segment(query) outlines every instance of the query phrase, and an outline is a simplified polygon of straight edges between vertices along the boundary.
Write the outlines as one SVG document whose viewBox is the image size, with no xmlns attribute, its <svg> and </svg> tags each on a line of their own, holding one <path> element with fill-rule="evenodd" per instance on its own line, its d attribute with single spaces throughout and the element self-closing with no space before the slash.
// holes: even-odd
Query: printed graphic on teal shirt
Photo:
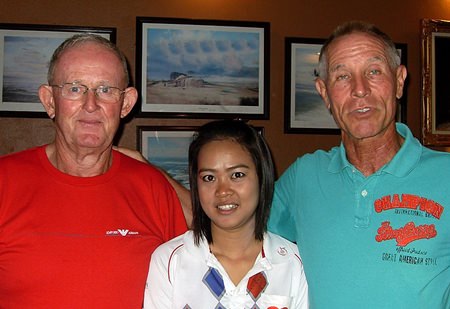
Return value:
<svg viewBox="0 0 450 309">
<path fill-rule="evenodd" d="M 396 241 L 396 248 L 395 252 L 386 252 L 382 254 L 382 260 L 388 262 L 395 262 L 416 265 L 437 266 L 437 257 L 428 257 L 426 251 L 411 247 L 405 247 L 415 242 L 421 240 L 427 240 L 437 237 L 438 233 L 435 224 L 417 224 L 412 221 L 407 222 L 404 226 L 393 226 L 390 221 L 384 221 L 378 229 L 375 238 L 376 242 L 392 241 Z M 418 218 L 428 218 L 436 220 L 440 220 L 441 216 L 444 211 L 444 207 L 435 201 L 420 196 L 409 194 L 393 194 L 377 199 L 374 203 L 374 208 L 377 213 L 381 213 L 385 211 L 394 210 L 395 214 L 400 215 L 407 215 Z"/>
</svg>

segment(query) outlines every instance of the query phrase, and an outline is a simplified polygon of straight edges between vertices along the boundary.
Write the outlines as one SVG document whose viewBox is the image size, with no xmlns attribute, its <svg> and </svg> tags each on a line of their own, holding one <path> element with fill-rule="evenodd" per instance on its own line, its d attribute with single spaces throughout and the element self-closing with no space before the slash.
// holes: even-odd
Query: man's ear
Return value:
<svg viewBox="0 0 450 309">
<path fill-rule="evenodd" d="M 325 104 L 327 109 L 331 112 L 331 108 L 330 103 L 327 92 L 325 81 L 319 78 L 318 77 L 315 81 L 315 86 L 317 91 L 321 97 Z"/>
<path fill-rule="evenodd" d="M 123 118 L 127 116 L 130 113 L 138 99 L 138 94 L 137 90 L 133 87 L 129 87 L 125 90 L 124 97 L 121 112 L 120 117 Z"/>
<path fill-rule="evenodd" d="M 49 117 L 52 119 L 55 117 L 55 105 L 53 95 L 53 90 L 51 86 L 47 85 L 41 85 L 38 90 L 38 94 L 41 102 Z"/>
<path fill-rule="evenodd" d="M 405 66 L 401 65 L 397 68 L 396 75 L 396 84 L 397 88 L 396 91 L 396 98 L 399 99 L 402 97 L 404 88 L 405 82 L 407 75 L 407 70 Z"/>
</svg>

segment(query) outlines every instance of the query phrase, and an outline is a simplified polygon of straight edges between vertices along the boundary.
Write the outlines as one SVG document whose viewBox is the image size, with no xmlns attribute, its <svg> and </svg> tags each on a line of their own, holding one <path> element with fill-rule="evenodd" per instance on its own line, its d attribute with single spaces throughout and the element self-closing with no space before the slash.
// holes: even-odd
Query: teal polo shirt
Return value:
<svg viewBox="0 0 450 309">
<path fill-rule="evenodd" d="M 397 131 L 406 139 L 394 158 L 377 172 L 366 177 L 347 161 L 343 144 L 326 152 L 321 150 L 300 157 L 289 167 L 276 183 L 275 194 L 269 222 L 269 230 L 297 243 L 303 262 L 309 286 L 311 308 L 327 309 L 394 308 L 422 309 L 427 308 L 450 308 L 450 154 L 431 150 L 422 146 L 405 125 L 397 123 Z"/>
</svg>

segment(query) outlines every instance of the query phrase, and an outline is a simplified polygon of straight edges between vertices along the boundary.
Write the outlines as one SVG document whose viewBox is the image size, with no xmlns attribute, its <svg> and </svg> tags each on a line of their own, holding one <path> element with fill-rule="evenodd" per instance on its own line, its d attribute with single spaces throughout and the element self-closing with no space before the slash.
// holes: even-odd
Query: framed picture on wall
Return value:
<svg viewBox="0 0 450 309">
<path fill-rule="evenodd" d="M 47 74 L 49 61 L 55 49 L 67 38 L 77 33 L 94 33 L 105 37 L 114 42 L 116 38 L 116 28 L 63 26 L 45 25 L 7 24 L 0 24 L 0 66 L 2 74 L 0 74 L 0 116 L 17 117 L 45 117 L 47 116 L 38 96 L 38 89 L 40 85 L 47 83 Z"/>
<path fill-rule="evenodd" d="M 164 117 L 213 118 L 269 119 L 269 76 L 270 24 L 266 22 L 232 21 L 137 17 L 136 22 L 137 31 L 136 46 L 136 85 L 141 95 L 139 116 Z"/>
<path fill-rule="evenodd" d="M 285 133 L 305 133 L 328 134 L 338 134 L 339 130 L 332 117 L 315 88 L 315 80 L 318 75 L 318 64 L 320 49 L 325 40 L 316 38 L 297 38 L 287 37 L 285 40 Z"/>
<path fill-rule="evenodd" d="M 445 20 L 427 19 L 421 20 L 421 40 L 422 46 L 421 50 L 422 88 L 422 141 L 424 145 L 433 146 L 450 146 L 450 94 L 449 92 L 450 76 L 447 71 L 450 66 L 450 61 L 448 56 L 450 52 L 450 21 Z"/>
<path fill-rule="evenodd" d="M 188 157 L 188 150 L 194 134 L 198 127 L 184 126 L 137 126 L 137 147 L 146 160 L 166 171 L 171 176 L 187 188 L 189 188 Z"/>
<path fill-rule="evenodd" d="M 285 40 L 285 90 L 284 129 L 285 133 L 339 134 L 340 132 L 332 116 L 326 107 L 315 87 L 315 79 L 318 77 L 319 71 L 318 65 L 320 50 L 326 39 L 314 38 L 301 38 L 287 37 Z M 397 117 L 397 121 L 406 122 L 406 90 L 398 105 Z M 407 55 L 407 48 L 406 44 L 396 44 L 397 49 L 401 56 L 401 62 L 406 65 Z"/>
</svg>

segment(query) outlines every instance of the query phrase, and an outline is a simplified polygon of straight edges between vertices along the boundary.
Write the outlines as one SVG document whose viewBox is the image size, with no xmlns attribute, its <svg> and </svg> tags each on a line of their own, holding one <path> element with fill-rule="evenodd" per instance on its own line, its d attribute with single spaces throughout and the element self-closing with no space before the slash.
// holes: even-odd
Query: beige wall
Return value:
<svg viewBox="0 0 450 309">
<path fill-rule="evenodd" d="M 450 19 L 450 0 L 340 0 L 190 0 L 186 1 L 174 0 L 114 0 L 79 1 L 67 0 L 18 0 L 14 1 L 0 0 L 0 23 L 42 24 L 117 27 L 117 44 L 126 54 L 132 67 L 132 74 L 134 78 L 135 48 L 135 30 L 136 16 L 236 20 L 267 21 L 271 23 L 270 100 L 270 120 L 250 121 L 253 125 L 265 127 L 265 135 L 271 146 L 279 173 L 283 171 L 297 156 L 321 148 L 327 149 L 339 142 L 339 136 L 296 134 L 283 134 L 284 113 L 284 38 L 288 36 L 295 37 L 314 37 L 325 38 L 337 24 L 350 19 L 366 20 L 376 24 L 397 42 L 407 43 L 409 77 L 407 121 L 416 137 L 420 137 L 420 19 L 425 18 Z M 0 118 L 0 155 L 24 149 L 34 145 L 50 142 L 53 137 L 52 123 L 49 119 L 23 118 Z M 136 125 L 199 125 L 209 120 L 136 118 L 126 124 L 119 144 L 132 148 L 136 147 Z"/>
</svg>

